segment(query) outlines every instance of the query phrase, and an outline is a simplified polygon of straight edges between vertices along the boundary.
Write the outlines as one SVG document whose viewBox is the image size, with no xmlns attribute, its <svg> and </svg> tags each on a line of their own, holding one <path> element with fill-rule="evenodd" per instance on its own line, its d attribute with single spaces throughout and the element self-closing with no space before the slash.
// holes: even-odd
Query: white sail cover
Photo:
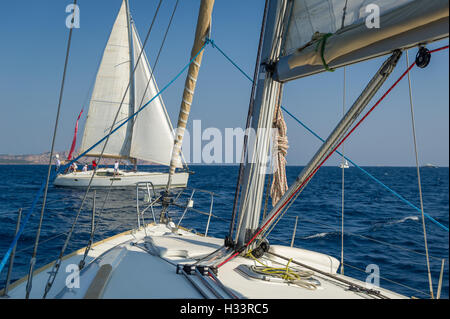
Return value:
<svg viewBox="0 0 450 319">
<path fill-rule="evenodd" d="M 449 0 L 311 0 L 293 0 L 292 7 L 288 19 L 286 32 L 284 36 L 283 61 L 278 65 L 279 80 L 283 80 L 295 74 L 281 75 L 296 68 L 297 77 L 314 71 L 318 69 L 323 70 L 324 61 L 331 66 L 340 66 L 385 54 L 395 49 L 408 47 L 448 37 Z M 317 43 L 316 39 L 327 33 L 333 34 L 327 38 L 323 57 Z M 379 27 L 374 27 L 370 23 L 377 13 L 373 7 L 379 8 Z M 344 13 L 346 18 L 342 24 Z"/>
<path fill-rule="evenodd" d="M 174 142 L 174 137 L 171 123 L 164 105 L 161 95 L 159 95 L 136 116 L 134 121 L 133 134 L 131 142 L 130 156 L 155 163 L 169 166 Z M 135 63 L 138 62 L 135 72 L 135 112 L 157 95 L 159 91 L 151 71 L 145 52 L 142 52 L 142 57 L 138 60 L 142 47 L 138 34 L 132 23 L 132 36 L 134 56 Z M 180 159 L 178 167 L 183 167 Z"/>
<path fill-rule="evenodd" d="M 97 75 L 95 84 L 90 103 L 81 146 L 81 152 L 86 151 L 109 133 L 117 112 L 120 107 L 120 112 L 117 118 L 115 128 L 123 122 L 130 114 L 130 94 L 128 92 L 121 106 L 120 105 L 128 85 L 130 77 L 130 58 L 129 35 L 126 5 L 124 0 L 115 22 L 103 55 L 102 60 Z M 110 137 L 104 152 L 104 156 L 111 157 L 128 157 L 129 151 L 127 148 L 129 147 L 130 131 L 127 123 L 114 133 Z M 101 154 L 105 140 L 85 155 L 90 156 L 97 156 Z"/>
<path fill-rule="evenodd" d="M 292 19 L 290 24 L 285 46 L 286 53 L 289 54 L 311 41 L 312 37 L 315 32 L 326 33 L 334 33 L 342 27 L 342 19 L 344 14 L 345 0 L 295 0 L 292 12 Z M 366 8 L 370 5 L 377 5 L 380 9 L 380 14 L 402 6 L 414 0 L 348 0 L 346 8 L 344 26 L 347 26 L 363 22 L 368 15 Z"/>
</svg>

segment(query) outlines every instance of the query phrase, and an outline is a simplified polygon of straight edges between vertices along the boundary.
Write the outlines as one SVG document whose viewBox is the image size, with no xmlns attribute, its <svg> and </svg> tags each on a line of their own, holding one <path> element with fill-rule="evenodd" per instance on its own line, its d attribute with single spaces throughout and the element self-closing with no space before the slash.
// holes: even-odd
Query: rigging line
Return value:
<svg viewBox="0 0 450 319">
<path fill-rule="evenodd" d="M 342 145 L 342 180 L 341 201 L 341 205 L 342 209 L 341 214 L 341 265 L 340 272 L 343 276 L 344 272 L 344 204 L 345 196 L 344 198 L 345 192 L 345 174 L 344 151 L 344 142 Z M 343 70 L 343 103 L 342 107 L 343 117 L 345 116 L 346 90 L 346 68 L 344 65 Z M 345 15 L 345 11 L 347 7 L 347 1 L 346 1 L 344 10 L 344 14 L 342 24 L 344 24 Z"/>
<path fill-rule="evenodd" d="M 172 24 L 173 18 L 177 9 L 179 1 L 180 0 L 177 0 L 177 1 L 174 8 L 164 35 L 162 43 L 160 47 L 153 67 L 148 81 L 141 100 L 139 104 L 139 108 L 143 105 L 144 99 L 148 89 L 150 83 L 159 60 L 160 55 L 164 46 L 169 30 Z"/>
<path fill-rule="evenodd" d="M 280 212 L 283 208 L 307 183 L 315 174 L 320 168 L 329 158 L 341 145 L 371 113 L 398 84 L 415 65 L 415 62 L 403 72 L 403 73 L 391 86 L 378 100 L 369 110 L 356 124 L 329 153 L 320 163 L 309 175 L 302 184 L 300 184 L 297 188 L 278 209 L 268 221 L 257 230 L 253 236 L 242 248 L 245 250 L 260 234 L 264 229 Z M 234 258 L 241 253 L 241 250 L 237 251 L 217 266 L 219 268 L 229 261 Z M 431 51 L 429 52 L 432 53 L 448 48 L 448 45 Z"/>
<path fill-rule="evenodd" d="M 110 193 L 112 189 L 113 180 L 112 179 L 110 186 L 108 187 L 108 191 L 103 202 L 102 207 L 99 213 L 95 216 L 93 217 L 96 217 L 96 223 L 95 223 L 93 231 L 91 232 L 89 240 L 85 250 L 84 255 L 82 259 L 79 263 L 79 270 L 81 270 L 85 265 L 85 260 L 92 246 L 94 239 L 95 233 L 100 222 L 106 203 L 109 197 Z M 94 193 L 94 199 L 95 197 L 95 191 Z"/>
<path fill-rule="evenodd" d="M 258 127 L 256 127 L 255 137 L 253 145 L 252 159 L 251 163 L 246 163 L 244 170 L 244 174 L 248 175 L 246 184 L 244 186 L 241 201 L 239 224 L 236 233 L 236 240 L 237 242 L 247 235 L 240 234 L 244 220 L 245 212 L 251 210 L 252 200 L 251 196 L 252 192 L 251 185 L 256 183 L 257 189 L 264 188 L 264 180 L 258 177 L 258 169 L 255 169 L 259 164 L 263 170 L 259 174 L 266 174 L 267 148 L 270 146 L 266 144 L 270 138 L 267 134 L 266 130 L 263 130 L 262 135 Z M 266 66 L 263 72 L 259 71 L 258 76 L 262 73 L 269 77 L 270 70 L 266 67 L 274 62 L 279 54 L 281 42 L 281 37 L 276 34 L 282 34 L 284 24 L 283 18 L 286 11 L 287 1 L 281 1 L 279 10 L 275 18 L 276 20 L 274 28 L 274 37 L 270 46 L 270 50 L 266 53 L 268 54 L 261 66 Z M 266 95 L 267 101 L 271 100 L 275 103 L 275 99 L 282 97 L 276 93 L 283 89 L 281 84 L 272 80 L 268 82 L 264 80 L 264 91 Z M 272 127 L 273 118 L 268 117 L 272 114 L 268 109 L 264 110 L 260 108 L 256 112 L 262 112 L 258 115 L 259 121 L 252 117 L 253 124 L 257 126 L 264 125 Z M 246 219 L 245 224 L 259 223 L 258 221 L 251 217 Z M 244 152 L 248 153 L 247 146 L 245 146 Z M 262 202 L 257 201 L 259 209 Z M 253 106 L 251 116 L 254 116 Z M 254 96 L 253 103 L 257 99 Z M 257 86 L 254 91 L 257 92 Z M 256 84 L 256 80 L 252 83 Z M 264 137 L 265 133 L 267 137 Z M 266 149 L 264 152 L 264 146 Z"/>
<path fill-rule="evenodd" d="M 160 95 L 174 82 L 178 79 L 196 58 L 204 49 L 206 46 L 206 42 L 200 49 L 198 53 L 194 56 L 172 80 L 139 110 L 134 113 L 128 118 L 126 122 L 122 123 L 121 125 L 110 131 L 108 135 L 104 137 L 75 159 L 71 161 L 71 163 L 77 160 L 101 143 L 106 139 L 102 152 L 103 153 L 107 143 L 110 136 L 138 114 L 156 98 Z M 61 252 L 59 257 L 53 266 L 53 270 L 50 274 L 49 282 L 47 283 L 46 290 L 44 294 L 43 298 L 45 298 L 50 288 L 53 283 L 61 262 L 62 255 Z M 75 225 L 77 221 L 88 192 L 90 188 L 95 172 L 98 167 L 98 165 L 93 173 L 89 183 L 88 188 L 85 194 L 83 199 L 79 210 L 75 218 L 74 223 L 70 232 L 69 233 L 68 237 L 69 241 Z M 67 240 L 63 247 L 62 254 L 67 246 Z M 99 163 L 101 159 L 100 156 Z"/>
<path fill-rule="evenodd" d="M 30 208 L 26 214 L 22 225 L 12 242 L 5 255 L 0 263 L 0 274 L 3 269 L 6 263 L 9 258 L 11 253 L 14 246 L 17 242 L 21 235 L 31 215 L 31 214 L 35 207 L 38 200 L 42 194 L 44 190 L 46 182 L 44 181 L 36 194 L 32 204 Z M 77 157 L 72 160 L 67 164 L 63 166 L 57 171 L 55 175 L 56 175 L 71 165 L 90 151 L 102 142 L 113 133 L 119 129 L 123 125 L 113 130 L 106 136 L 87 150 Z M 168 84 L 164 89 L 171 85 L 187 67 L 185 67 L 179 75 L 175 77 L 175 79 Z M 148 33 L 144 42 L 144 46 L 147 41 L 150 34 L 151 28 Z M 148 102 L 149 103 L 161 93 L 160 91 L 153 99 Z M 130 120 L 136 113 L 129 117 Z M 159 5 L 158 8 L 159 11 Z M 152 24 L 153 27 L 153 21 Z"/>
<path fill-rule="evenodd" d="M 246 121 L 246 130 L 250 129 L 249 128 L 252 115 L 256 89 L 256 80 L 258 77 L 261 59 L 261 55 L 266 24 L 268 14 L 268 10 L 269 0 L 266 0 L 263 15 L 258 46 L 258 48 L 255 65 L 253 79 L 252 79 L 244 72 L 218 47 L 211 41 L 213 48 L 216 48 L 234 65 L 252 82 L 252 88 L 250 97 L 249 108 Z M 236 221 L 236 215 L 238 210 L 240 190 L 242 182 L 244 171 L 244 163 L 246 158 L 247 152 L 248 134 L 245 134 L 244 138 L 243 147 L 243 151 L 241 155 L 241 161 L 239 167 L 236 190 L 235 192 L 231 219 L 228 236 L 229 241 L 232 241 L 232 238 Z"/>
<path fill-rule="evenodd" d="M 397 245 L 383 241 L 375 239 L 374 238 L 363 235 L 348 231 L 345 231 L 346 234 L 363 238 L 364 239 L 378 243 L 388 246 L 394 247 L 400 250 L 404 250 L 404 251 L 416 254 L 421 256 L 425 256 L 425 254 Z M 306 218 L 302 217 L 300 217 L 302 221 L 304 221 L 317 225 L 326 227 L 336 232 L 339 232 L 339 229 L 338 229 L 333 226 Z M 439 260 L 443 259 L 441 257 L 437 257 L 430 255 L 430 258 L 438 260 Z M 313 226 L 310 228 L 314 230 Z M 415 240 L 414 243 L 416 243 Z"/>
<path fill-rule="evenodd" d="M 18 240 L 22 234 L 32 213 L 33 212 L 38 201 L 44 190 L 45 186 L 45 180 L 41 185 L 33 201 L 31 206 L 27 212 L 18 232 L 17 233 L 0 263 L 0 274 L 3 269 L 11 254 L 14 247 L 17 243 Z"/>
<path fill-rule="evenodd" d="M 168 33 L 172 24 L 173 19 L 179 3 L 179 0 L 177 0 L 176 4 L 175 5 L 167 27 L 160 47 L 156 58 L 148 81 L 147 82 L 146 87 L 142 96 L 142 98 L 139 104 L 138 103 L 139 107 L 138 109 L 143 105 L 145 96 L 147 92 L 155 70 L 157 65 L 166 40 L 167 38 Z M 164 110 L 171 128 L 173 132 L 173 129 L 172 124 L 167 114 L 167 112 L 164 107 Z M 181 156 L 184 162 L 185 168 L 189 168 L 184 157 L 183 153 L 181 153 Z M 133 127 L 134 125 L 136 121 L 134 121 L 133 123 Z"/>
<path fill-rule="evenodd" d="M 346 15 L 347 11 L 347 8 L 348 0 L 346 0 L 345 3 L 345 5 L 343 9 L 343 14 L 341 24 L 341 29 L 344 28 Z"/>
<path fill-rule="evenodd" d="M 353 165 L 359 169 L 368 176 L 393 194 L 405 203 L 410 206 L 416 210 L 420 213 L 422 211 L 410 202 L 404 198 L 399 194 L 384 184 L 367 171 L 358 165 L 349 158 L 345 156 L 340 152 L 336 150 L 336 153 L 342 156 Z M 220 49 L 214 41 L 210 40 L 211 44 L 229 61 L 248 79 L 253 82 L 253 80 L 239 67 L 234 62 L 224 51 Z M 288 111 L 285 107 L 281 106 L 282 109 L 298 123 L 302 126 L 313 135 L 324 143 L 326 141 L 323 139 L 301 121 Z M 432 217 L 426 213 L 423 214 L 434 223 L 448 232 L 449 231 L 448 227 L 444 226 Z M 431 50 L 430 53 L 434 53 L 443 50 L 448 49 L 448 45 L 434 50 Z"/>
<path fill-rule="evenodd" d="M 357 168 L 360 170 L 373 180 L 379 184 L 394 195 L 405 203 L 419 212 L 421 212 L 421 210 L 392 189 L 387 186 L 371 174 L 366 170 L 358 165 L 349 158 L 345 156 L 343 157 Z M 326 140 L 323 139 L 305 124 L 292 114 L 286 108 L 282 107 L 283 110 L 308 131 L 317 138 L 323 142 Z M 437 225 L 444 229 L 444 230 L 449 231 L 448 228 L 437 221 L 432 217 L 426 213 L 424 213 L 425 216 Z M 336 150 L 336 153 L 343 156 L 343 154 Z"/>
<path fill-rule="evenodd" d="M 137 66 L 141 58 L 142 53 L 147 42 L 150 34 L 153 28 L 155 22 L 158 15 L 159 10 L 161 6 L 163 0 L 160 0 L 157 7 L 148 31 L 145 40 L 144 38 L 144 43 L 142 47 L 141 52 L 139 56 L 137 61 L 135 63 L 134 69 L 132 75 L 133 78 L 135 73 Z M 111 124 L 111 129 L 116 124 L 118 125 L 121 121 L 127 120 L 126 118 L 124 119 L 112 125 Z M 126 93 L 125 91 L 125 96 L 129 88 L 128 86 Z M 118 110 L 120 110 L 122 103 L 121 104 Z M 142 106 L 142 102 L 141 100 L 141 104 Z M 130 45 L 131 47 L 131 42 Z"/>
<path fill-rule="evenodd" d="M 130 120 L 140 113 L 144 109 L 159 96 L 179 78 L 199 54 L 206 48 L 206 43 L 193 58 L 189 61 L 175 77 L 152 98 L 144 105 L 137 111 L 128 117 L 126 121 L 114 129 L 109 133 L 81 154 L 76 158 L 71 161 L 62 168 L 60 170 L 69 166 L 74 162 L 84 156 L 93 149 L 107 139 L 107 138 L 118 130 Z"/>
<path fill-rule="evenodd" d="M 256 238 L 271 221 L 281 210 L 295 195 L 297 193 L 302 190 L 307 183 L 316 173 L 320 168 L 331 156 L 336 150 L 356 129 L 367 117 L 384 99 L 400 81 L 412 68 L 414 64 L 404 72 L 401 76 L 383 95 L 375 104 L 346 135 L 342 139 L 337 145 L 333 147 L 331 151 L 328 154 L 320 163 L 309 175 L 297 188 L 286 201 L 286 202 L 282 204 L 270 219 L 263 225 L 260 228 L 249 241 L 246 245 L 247 246 L 256 239 Z"/>
<path fill-rule="evenodd" d="M 344 157 L 348 161 L 386 189 L 392 193 L 401 200 L 416 210 L 417 210 L 420 214 L 421 210 L 400 195 L 396 192 L 384 184 L 364 169 L 338 151 L 336 149 L 336 153 Z M 239 67 L 237 65 L 214 41 L 210 40 L 211 43 L 214 48 L 218 49 L 221 54 L 229 61 L 248 79 L 253 82 L 253 80 Z M 326 140 L 324 140 L 307 126 L 292 114 L 285 108 L 281 106 L 282 109 L 296 121 L 306 129 L 317 138 L 323 142 Z M 445 226 L 437 221 L 427 213 L 423 214 L 434 223 L 448 232 L 450 230 Z M 430 53 L 434 53 L 448 48 L 448 45 L 430 51 Z"/>
<path fill-rule="evenodd" d="M 27 283 L 26 296 L 28 300 L 31 289 L 32 283 L 32 275 L 37 253 L 44 214 L 48 190 L 52 167 L 53 154 L 58 126 L 63 95 L 68 64 L 72 39 L 73 29 L 74 27 L 70 28 L 66 52 L 63 74 L 60 91 L 56 117 L 52 141 L 48 167 L 43 197 L 43 201 L 41 209 L 40 216 L 35 242 L 34 248 L 31 259 L 30 264 L 29 274 Z M 73 6 L 76 6 L 78 0 L 74 0 Z"/>
<path fill-rule="evenodd" d="M 379 291 L 365 287 L 361 285 L 357 284 L 339 276 L 339 275 L 334 274 L 323 271 L 311 266 L 305 264 L 291 258 L 286 257 L 270 251 L 267 253 L 269 254 L 287 261 L 289 260 L 293 263 L 304 268 L 311 270 L 319 274 L 332 279 L 349 286 L 349 288 L 355 287 L 360 289 L 358 290 L 369 295 L 373 295 L 378 297 L 381 299 L 391 299 L 386 296 Z"/>
<path fill-rule="evenodd" d="M 73 223 L 64 243 L 59 256 L 53 265 L 52 270 L 49 276 L 45 289 L 43 296 L 43 299 L 45 299 L 47 295 L 53 284 L 59 269 L 65 251 L 68 245 L 72 235 L 74 229 L 77 223 L 84 204 L 91 187 L 93 180 L 99 166 L 96 166 L 93 171 L 79 208 L 75 217 Z M 98 165 L 102 161 L 104 152 L 109 141 L 110 136 L 114 127 L 123 104 L 128 93 L 131 87 L 132 92 L 134 89 L 134 84 L 133 80 L 136 69 L 136 67 L 133 68 L 132 61 L 131 51 L 130 26 L 130 16 L 129 5 L 128 0 L 125 1 L 127 20 L 127 25 L 129 36 L 128 44 L 130 48 L 130 77 L 126 89 L 124 93 L 118 109 L 116 113 L 109 133 L 104 144 L 98 160 Z M 139 62 L 142 56 L 144 48 L 143 47 L 138 57 L 137 64 Z M 146 41 L 147 41 L 151 31 L 151 26 L 147 34 Z M 111 187 L 114 180 L 114 178 L 111 182 Z"/>
<path fill-rule="evenodd" d="M 275 228 L 275 227 L 278 223 L 284 216 L 288 211 L 292 205 L 296 200 L 300 194 L 301 193 L 297 193 L 297 194 L 289 204 L 284 208 L 282 213 L 278 216 L 277 221 L 274 222 L 267 231 L 264 232 L 260 239 L 255 246 L 259 246 L 260 241 L 261 242 L 270 235 L 270 234 Z"/>
<path fill-rule="evenodd" d="M 408 73 L 408 81 L 409 95 L 411 116 L 412 132 L 414 145 L 415 157 L 417 173 L 419 194 L 420 201 L 420 205 L 422 216 L 422 221 L 424 241 L 426 256 L 428 277 L 431 299 L 434 299 L 434 295 L 431 274 L 429 257 L 428 250 L 427 235 L 424 214 L 423 200 L 421 184 L 421 179 L 419 165 L 417 144 L 416 137 L 415 125 L 414 110 L 412 93 L 411 80 L 410 73 Z M 404 50 L 406 51 L 406 66 L 409 67 L 409 59 L 408 50 Z"/>
<path fill-rule="evenodd" d="M 387 278 L 385 277 L 379 276 L 380 279 L 384 280 L 397 285 L 408 289 L 422 294 L 428 296 L 429 296 L 429 293 L 424 292 L 420 290 L 413 288 L 403 284 Z M 345 265 L 356 270 L 363 272 L 367 274 L 366 270 L 364 270 L 358 267 L 345 263 Z"/>
<path fill-rule="evenodd" d="M 139 110 L 143 104 L 146 92 L 147 92 L 150 82 L 153 76 L 154 69 L 155 69 L 158 62 L 159 56 L 161 52 L 165 42 L 167 34 L 169 30 L 174 15 L 178 4 L 178 0 L 177 1 L 174 10 L 170 19 L 169 25 L 167 29 L 161 46 L 153 68 L 148 82 L 139 105 Z M 85 251 L 83 259 L 80 262 L 80 269 L 84 267 L 86 257 L 90 250 L 93 242 L 93 234 L 92 234 Z M 145 41 L 147 41 L 149 35 L 152 29 L 162 3 L 162 0 L 160 0 L 156 11 L 149 29 L 147 37 Z M 102 207 L 98 217 L 99 218 L 103 212 L 105 205 L 111 191 L 114 180 L 111 180 L 111 183 L 108 189 L 108 191 L 104 201 Z M 138 60 L 134 66 L 133 77 L 135 71 L 137 68 L 140 59 L 143 54 L 144 50 L 145 42 L 141 50 Z M 136 122 L 137 116 L 132 122 L 133 128 Z M 95 233 L 98 223 L 98 219 L 94 229 L 94 233 Z M 131 28 L 131 22 L 130 25 Z"/>
</svg>

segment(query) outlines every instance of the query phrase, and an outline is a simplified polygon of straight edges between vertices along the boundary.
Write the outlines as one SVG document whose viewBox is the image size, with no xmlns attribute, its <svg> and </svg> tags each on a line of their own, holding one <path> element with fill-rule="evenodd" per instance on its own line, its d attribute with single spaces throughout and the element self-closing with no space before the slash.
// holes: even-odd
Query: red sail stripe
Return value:
<svg viewBox="0 0 450 319">
<path fill-rule="evenodd" d="M 72 155 L 76 145 L 77 134 L 78 128 L 78 123 L 82 114 L 84 109 L 82 109 L 78 117 L 76 122 L 74 135 L 70 151 L 68 156 L 67 159 L 69 162 L 72 158 Z"/>
</svg>

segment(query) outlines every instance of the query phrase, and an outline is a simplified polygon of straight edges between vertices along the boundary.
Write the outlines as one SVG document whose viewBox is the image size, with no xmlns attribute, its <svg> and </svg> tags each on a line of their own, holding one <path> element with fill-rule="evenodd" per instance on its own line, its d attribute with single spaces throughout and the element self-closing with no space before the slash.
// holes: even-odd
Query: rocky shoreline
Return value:
<svg viewBox="0 0 450 319">
<path fill-rule="evenodd" d="M 48 165 L 49 160 L 50 152 L 39 154 L 17 155 L 4 154 L 0 154 L 0 165 Z M 55 154 L 59 154 L 61 160 L 67 159 L 68 151 L 64 152 L 55 152 Z M 106 165 L 112 165 L 115 160 L 106 158 L 102 160 L 102 163 Z M 87 162 L 85 163 L 90 163 L 92 159 L 90 158 L 82 158 L 80 162 L 82 163 Z M 151 163 L 143 161 L 138 161 L 138 165 L 150 165 Z M 77 156 L 77 154 L 74 155 Z"/>
</svg>

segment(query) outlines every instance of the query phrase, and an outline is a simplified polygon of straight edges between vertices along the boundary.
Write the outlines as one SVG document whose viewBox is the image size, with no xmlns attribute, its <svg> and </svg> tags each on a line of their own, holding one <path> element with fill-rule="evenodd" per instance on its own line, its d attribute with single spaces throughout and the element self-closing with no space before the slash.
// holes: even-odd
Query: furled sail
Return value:
<svg viewBox="0 0 450 319">
<path fill-rule="evenodd" d="M 90 103 L 81 146 L 81 152 L 84 152 L 109 133 L 117 112 L 120 106 L 120 111 L 116 120 L 116 126 L 126 119 L 130 116 L 130 95 L 128 91 L 122 104 L 121 102 L 126 91 L 130 78 L 130 56 L 129 33 L 126 3 L 124 0 L 115 22 L 103 55 L 102 60 L 97 75 L 95 84 Z M 104 152 L 104 157 L 128 158 L 131 133 L 128 123 L 112 134 L 110 137 Z M 97 156 L 101 154 L 105 141 L 90 150 L 86 156 Z"/>
<path fill-rule="evenodd" d="M 406 48 L 448 37 L 449 4 L 448 0 L 350 0 L 293 0 L 288 21 L 287 31 L 284 38 L 283 56 L 277 65 L 276 78 L 281 81 L 285 81 L 322 71 L 327 67 L 337 67 L 386 54 L 397 48 Z M 374 22 L 379 12 L 379 24 Z M 320 50 L 324 44 L 324 51 Z"/>
<path fill-rule="evenodd" d="M 134 121 L 133 134 L 131 141 L 130 157 L 146 160 L 155 163 L 169 166 L 171 158 L 174 141 L 173 129 L 162 99 L 161 94 L 142 110 L 137 116 Z M 153 98 L 159 91 L 151 71 L 145 52 L 143 52 L 135 71 L 135 112 Z M 142 48 L 138 33 L 132 23 L 132 36 L 134 56 L 134 61 L 137 61 Z M 179 161 L 177 167 L 182 167 L 181 159 Z"/>
</svg>

